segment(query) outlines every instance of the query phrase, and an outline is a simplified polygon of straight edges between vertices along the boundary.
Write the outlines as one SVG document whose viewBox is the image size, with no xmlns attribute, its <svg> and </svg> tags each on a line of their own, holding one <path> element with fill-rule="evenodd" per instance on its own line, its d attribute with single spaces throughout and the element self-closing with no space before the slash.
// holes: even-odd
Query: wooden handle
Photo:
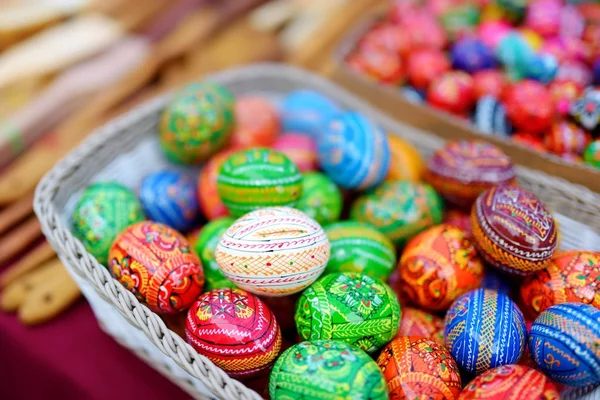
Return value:
<svg viewBox="0 0 600 400">
<path fill-rule="evenodd" d="M 28 293 L 32 290 L 40 283 L 53 278 L 57 272 L 64 268 L 57 258 L 46 263 L 36 270 L 17 280 L 3 290 L 0 297 L 0 307 L 7 312 L 13 312 L 22 304 Z"/>
<path fill-rule="evenodd" d="M 0 264 L 9 260 L 18 254 L 37 239 L 41 236 L 41 229 L 40 224 L 36 216 L 32 214 L 27 220 L 4 236 L 0 243 Z"/>
<path fill-rule="evenodd" d="M 36 247 L 21 258 L 21 259 L 0 275 L 0 288 L 6 287 L 38 267 L 55 255 L 55 252 L 49 243 L 44 241 L 43 243 Z"/>
</svg>

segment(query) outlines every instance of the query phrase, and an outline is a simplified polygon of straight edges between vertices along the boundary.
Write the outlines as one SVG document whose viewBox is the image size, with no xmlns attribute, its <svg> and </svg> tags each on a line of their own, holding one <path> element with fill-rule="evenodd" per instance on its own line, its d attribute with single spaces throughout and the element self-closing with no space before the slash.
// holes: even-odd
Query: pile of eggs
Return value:
<svg viewBox="0 0 600 400">
<path fill-rule="evenodd" d="M 115 182 L 94 183 L 83 192 L 72 217 L 73 231 L 88 251 L 107 267 L 114 278 L 183 337 L 197 351 L 234 378 L 246 383 L 270 399 L 430 398 L 459 399 L 504 398 L 559 399 L 557 384 L 579 387 L 600 384 L 600 254 L 588 251 L 558 252 L 559 233 L 553 215 L 536 195 L 518 186 L 512 161 L 496 147 L 484 142 L 451 142 L 424 160 L 410 143 L 385 132 L 364 114 L 344 110 L 320 93 L 304 90 L 292 91 L 281 101 L 255 96 L 233 96 L 226 88 L 212 83 L 194 83 L 177 94 L 162 113 L 158 134 L 165 157 L 179 167 L 156 171 L 142 178 L 135 192 Z M 199 175 L 184 167 L 203 163 Z"/>
<path fill-rule="evenodd" d="M 513 140 L 521 145 L 540 151 L 549 152 L 574 162 L 584 162 L 600 169 L 600 86 L 600 28 L 600 4 L 596 2 L 578 2 L 562 0 L 454 0 L 395 0 L 384 18 L 369 29 L 359 41 L 346 60 L 348 66 L 359 73 L 386 85 L 401 87 L 400 92 L 411 102 L 424 103 L 462 118 L 470 119 L 480 132 Z"/>
</svg>

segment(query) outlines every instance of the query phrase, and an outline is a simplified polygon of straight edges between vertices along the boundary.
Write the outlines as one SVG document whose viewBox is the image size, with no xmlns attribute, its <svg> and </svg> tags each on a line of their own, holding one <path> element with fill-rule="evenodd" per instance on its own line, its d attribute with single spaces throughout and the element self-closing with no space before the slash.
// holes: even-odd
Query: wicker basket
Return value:
<svg viewBox="0 0 600 400">
<path fill-rule="evenodd" d="M 112 179 L 134 188 L 144 175 L 167 165 L 160 152 L 156 131 L 160 112 L 170 99 L 169 94 L 150 102 L 101 128 L 49 172 L 42 180 L 36 190 L 34 207 L 45 235 L 89 301 L 102 328 L 124 346 L 131 350 L 196 398 L 219 398 L 227 400 L 248 399 L 260 399 L 259 395 L 227 375 L 203 356 L 199 355 L 181 337 L 169 330 L 160 318 L 141 303 L 109 274 L 72 234 L 69 228 L 74 205 L 84 188 L 94 181 Z M 294 89 L 307 88 L 322 92 L 344 107 L 362 112 L 377 122 L 388 131 L 401 136 L 413 143 L 427 156 L 444 142 L 435 136 L 393 121 L 355 96 L 322 78 L 308 72 L 285 66 L 270 64 L 261 64 L 217 74 L 206 78 L 224 84 L 235 94 L 259 93 L 275 99 Z M 600 250 L 600 200 L 597 195 L 584 188 L 520 166 L 518 172 L 520 184 L 538 194 L 556 214 L 563 232 L 563 248 L 583 248 Z"/>
</svg>

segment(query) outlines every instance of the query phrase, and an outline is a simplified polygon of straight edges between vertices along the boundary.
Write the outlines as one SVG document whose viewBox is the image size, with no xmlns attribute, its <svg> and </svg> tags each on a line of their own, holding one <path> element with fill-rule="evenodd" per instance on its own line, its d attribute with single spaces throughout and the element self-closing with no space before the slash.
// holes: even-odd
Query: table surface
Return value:
<svg viewBox="0 0 600 400">
<path fill-rule="evenodd" d="M 102 400 L 106 399 L 117 400 L 121 399 L 168 400 L 190 399 L 190 397 L 177 387 L 126 349 L 122 347 L 100 329 L 90 308 L 86 301 L 82 300 L 52 322 L 36 327 L 26 327 L 19 322 L 16 316 L 0 312 L 0 399 L 30 399 L 51 397 L 63 400 L 76 399 Z"/>
</svg>

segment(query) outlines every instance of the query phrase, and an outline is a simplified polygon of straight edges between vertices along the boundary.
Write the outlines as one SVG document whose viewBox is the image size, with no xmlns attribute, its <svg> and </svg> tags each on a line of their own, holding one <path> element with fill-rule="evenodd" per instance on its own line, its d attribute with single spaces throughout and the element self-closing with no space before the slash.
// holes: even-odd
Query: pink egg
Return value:
<svg viewBox="0 0 600 400">
<path fill-rule="evenodd" d="M 593 76 L 591 71 L 586 64 L 580 61 L 574 60 L 568 60 L 560 64 L 559 68 L 556 76 L 555 81 L 559 82 L 570 81 L 574 82 L 581 87 L 586 87 L 592 84 Z"/>
<path fill-rule="evenodd" d="M 526 26 L 534 30 L 543 36 L 547 37 L 555 35 L 559 33 L 562 4 L 560 0 L 538 0 L 534 2 L 531 2 L 528 7 L 525 22 Z"/>
<path fill-rule="evenodd" d="M 481 24 L 478 28 L 478 33 L 481 40 L 488 46 L 494 50 L 497 46 L 506 35 L 512 31 L 511 25 L 504 21 L 499 20 L 497 21 L 488 21 Z"/>
<path fill-rule="evenodd" d="M 309 136 L 302 134 L 290 132 L 283 135 L 279 136 L 273 145 L 272 148 L 288 156 L 296 165 L 301 172 L 315 171 L 318 167 L 318 158 L 316 148 L 316 142 Z"/>
</svg>

